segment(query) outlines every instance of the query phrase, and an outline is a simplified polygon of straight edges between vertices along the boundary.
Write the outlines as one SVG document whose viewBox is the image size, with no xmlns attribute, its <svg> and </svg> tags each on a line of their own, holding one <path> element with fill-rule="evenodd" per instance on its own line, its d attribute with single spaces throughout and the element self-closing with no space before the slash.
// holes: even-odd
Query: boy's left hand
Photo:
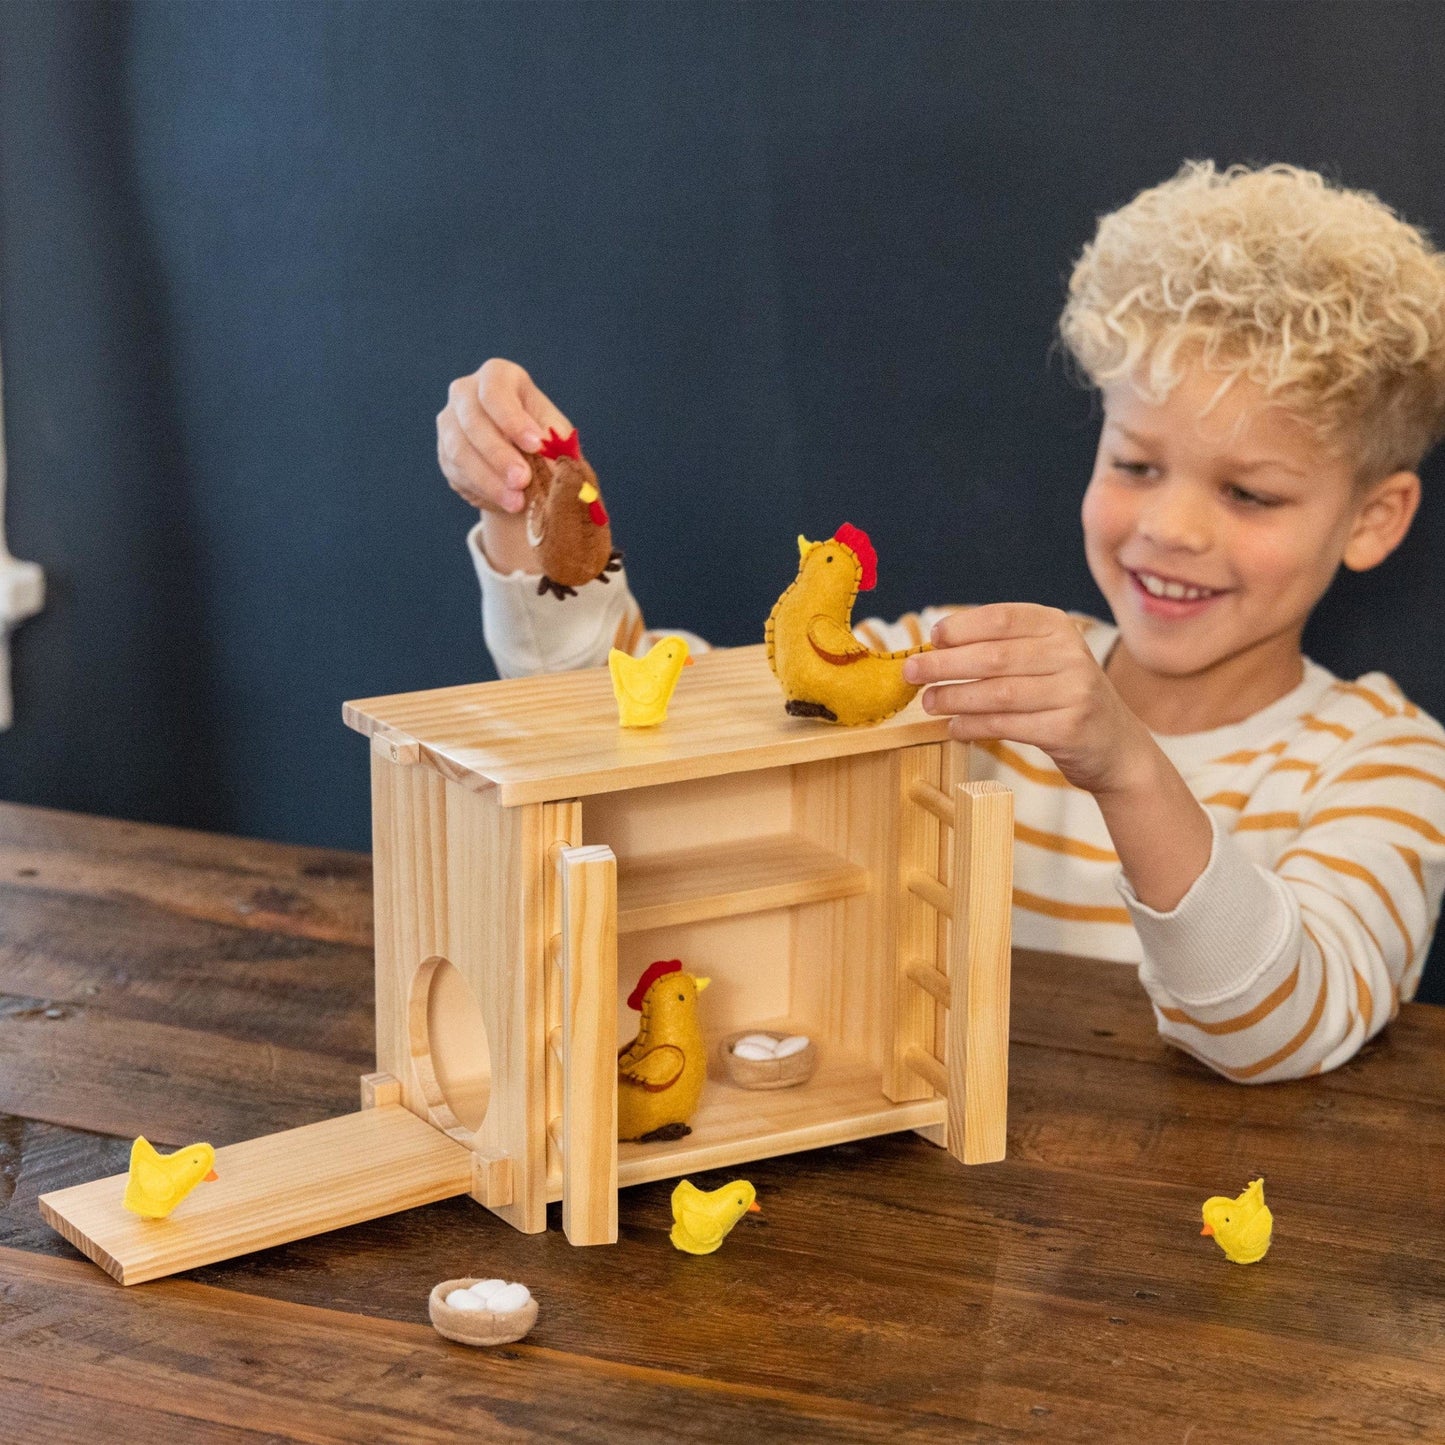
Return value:
<svg viewBox="0 0 1445 1445">
<path fill-rule="evenodd" d="M 1033 604 L 1008 602 L 975 607 L 949 615 L 932 628 L 933 650 L 907 659 L 903 674 L 909 682 L 931 684 L 923 699 L 924 709 L 934 714 L 952 714 L 950 734 L 961 741 L 999 739 L 1037 746 L 1049 755 L 1068 781 L 1094 794 L 1126 790 L 1136 776 L 1138 760 L 1149 752 L 1154 740 L 1105 675 L 1074 623 L 1063 610 Z"/>
</svg>

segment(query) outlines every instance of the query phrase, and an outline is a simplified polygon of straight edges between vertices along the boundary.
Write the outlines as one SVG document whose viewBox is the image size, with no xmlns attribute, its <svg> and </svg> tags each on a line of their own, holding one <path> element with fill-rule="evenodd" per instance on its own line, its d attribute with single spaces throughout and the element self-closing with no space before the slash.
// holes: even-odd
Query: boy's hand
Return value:
<svg viewBox="0 0 1445 1445">
<path fill-rule="evenodd" d="M 494 358 L 484 363 L 475 374 L 451 382 L 446 405 L 437 417 L 438 457 L 442 472 L 453 489 L 469 503 L 482 509 L 507 514 L 520 513 L 531 472 L 525 454 L 537 452 L 549 427 L 565 435 L 573 429 L 564 415 L 535 384 L 525 369 L 513 362 Z"/>
<path fill-rule="evenodd" d="M 1037 746 L 1049 755 L 1069 782 L 1094 794 L 1122 792 L 1137 784 L 1141 769 L 1157 747 L 1147 729 L 1117 693 L 1065 611 L 1025 602 L 979 606 L 947 616 L 932 629 L 933 650 L 907 659 L 903 673 L 909 682 L 931 684 L 922 701 L 931 714 L 953 714 L 949 733 L 960 740 L 1000 739 Z"/>
</svg>

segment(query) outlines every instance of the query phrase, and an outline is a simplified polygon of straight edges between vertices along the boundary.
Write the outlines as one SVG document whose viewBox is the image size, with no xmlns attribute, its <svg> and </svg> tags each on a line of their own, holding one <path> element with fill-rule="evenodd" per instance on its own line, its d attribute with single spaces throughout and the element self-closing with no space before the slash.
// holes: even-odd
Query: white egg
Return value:
<svg viewBox="0 0 1445 1445">
<path fill-rule="evenodd" d="M 739 1052 L 741 1046 L 746 1045 L 765 1050 L 764 1057 L 771 1057 L 777 1040 L 773 1035 L 759 1032 L 755 1032 L 742 1037 L 734 1047 L 734 1052 Z M 742 1057 L 756 1057 L 755 1055 L 743 1054 Z"/>
<path fill-rule="evenodd" d="M 448 1294 L 445 1298 L 445 1302 L 449 1307 L 460 1310 L 483 1310 L 487 1308 L 486 1303 L 468 1290 L 464 1289 L 457 1289 Z"/>
<path fill-rule="evenodd" d="M 779 1058 L 785 1058 L 797 1053 L 808 1047 L 810 1040 L 807 1035 L 793 1035 L 780 1041 L 776 1047 L 775 1056 Z"/>
<path fill-rule="evenodd" d="M 496 1294 L 507 1288 L 508 1282 L 502 1279 L 496 1278 L 494 1279 L 482 1280 L 471 1286 L 469 1292 L 484 1303 Z"/>
<path fill-rule="evenodd" d="M 733 1052 L 736 1057 L 747 1060 L 756 1061 L 772 1060 L 775 1056 L 771 1048 L 765 1048 L 759 1045 L 743 1040 L 734 1045 Z"/>
<path fill-rule="evenodd" d="M 496 1313 L 505 1313 L 521 1309 L 533 1298 L 525 1285 L 518 1283 L 511 1283 L 502 1290 L 490 1296 L 487 1302 L 487 1308 Z"/>
</svg>

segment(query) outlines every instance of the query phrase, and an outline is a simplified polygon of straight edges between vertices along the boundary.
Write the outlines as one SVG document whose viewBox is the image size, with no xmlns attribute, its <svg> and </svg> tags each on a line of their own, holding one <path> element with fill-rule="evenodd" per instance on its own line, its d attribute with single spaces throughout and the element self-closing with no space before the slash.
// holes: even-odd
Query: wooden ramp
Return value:
<svg viewBox="0 0 1445 1445">
<path fill-rule="evenodd" d="M 127 1175 L 117 1175 L 40 1196 L 39 1207 L 45 1221 L 123 1285 L 135 1284 L 472 1191 L 472 1155 L 469 1150 L 400 1105 L 387 1105 L 221 1148 L 215 1154 L 216 1181 L 199 1184 L 166 1220 L 142 1218 L 121 1207 Z"/>
</svg>

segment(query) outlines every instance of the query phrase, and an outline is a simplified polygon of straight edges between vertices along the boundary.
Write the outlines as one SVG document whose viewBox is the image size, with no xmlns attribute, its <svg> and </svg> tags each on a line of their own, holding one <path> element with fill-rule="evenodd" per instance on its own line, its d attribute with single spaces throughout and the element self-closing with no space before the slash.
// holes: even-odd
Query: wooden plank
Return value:
<svg viewBox="0 0 1445 1445">
<path fill-rule="evenodd" d="M 237 928 L 365 948 L 371 944 L 370 862 L 364 854 L 198 832 L 10 803 L 0 804 L 0 887 L 7 912 L 30 895 L 89 899 Z"/>
<path fill-rule="evenodd" d="M 877 1065 L 849 1054 L 839 1043 L 824 1043 L 813 1079 L 796 1088 L 767 1091 L 745 1090 L 716 1079 L 710 1081 L 686 1139 L 664 1143 L 623 1143 L 619 1149 L 618 1178 L 622 1187 L 706 1169 L 714 1169 L 941 1122 L 947 1113 L 944 1100 L 929 1098 L 897 1104 L 882 1094 Z M 794 1018 L 768 1021 L 759 1026 L 785 1033 L 799 1032 L 803 1026 Z"/>
<path fill-rule="evenodd" d="M 232 1143 L 262 1130 L 276 1131 L 356 1108 L 357 1061 L 265 1041 L 232 1038 L 174 1023 L 160 1023 L 115 1016 L 98 1007 L 65 1005 L 51 1007 L 43 1001 L 0 999 L 0 1112 L 131 1137 L 141 1133 L 157 1144 L 186 1145 L 203 1138 L 218 1144 Z"/>
<path fill-rule="evenodd" d="M 866 891 L 870 882 L 867 870 L 825 848 L 791 833 L 684 849 L 669 854 L 618 859 L 619 933 L 629 933 L 851 896 Z"/>
<path fill-rule="evenodd" d="M 487 1206 L 516 1228 L 532 1234 L 546 1227 L 546 1052 L 545 1030 L 546 878 L 559 824 L 549 805 L 503 809 L 495 792 L 477 793 L 447 783 L 447 936 L 451 961 L 480 1008 L 485 1027 L 490 1094 L 473 1142 L 488 1156 L 507 1156 L 512 1161 L 512 1200 L 505 1207 Z"/>
<path fill-rule="evenodd" d="M 562 1171 L 563 1229 L 573 1245 L 614 1244 L 618 1235 L 617 970 L 618 869 L 614 854 L 604 845 L 562 848 L 558 863 L 562 884 L 562 1036 L 563 1052 Z"/>
<path fill-rule="evenodd" d="M 896 868 L 888 883 L 898 891 L 896 938 L 886 965 L 890 975 L 883 999 L 885 1046 L 882 1079 L 883 1094 L 896 1101 L 931 1097 L 933 1090 L 928 1081 L 903 1063 L 910 1048 L 933 1054 L 936 1000 L 913 980 L 913 969 L 936 971 L 937 915 L 926 899 L 904 883 L 915 874 L 925 872 L 931 877 L 938 860 L 940 823 L 935 813 L 917 802 L 924 789 L 937 793 L 942 763 L 940 747 L 930 744 L 895 753 L 895 794 L 893 806 L 897 813 L 898 854 Z"/>
<path fill-rule="evenodd" d="M 471 1153 L 399 1105 L 389 1105 L 229 1146 L 216 1151 L 216 1181 L 198 1186 L 165 1221 L 140 1218 L 121 1207 L 126 1178 L 124 1173 L 41 1196 L 38 1205 L 44 1220 L 123 1285 L 134 1284 L 470 1191 L 472 1183 Z"/>
<path fill-rule="evenodd" d="M 896 756 L 887 752 L 803 765 L 793 768 L 793 830 L 865 870 L 871 879 L 868 891 L 838 900 L 798 906 L 791 911 L 791 995 L 783 1010 L 820 1043 L 843 1047 L 850 1056 L 873 1067 L 875 1089 L 885 1067 L 887 995 L 893 987 L 888 968 L 894 955 L 898 898 L 895 886 L 899 833 Z"/>
<path fill-rule="evenodd" d="M 808 1393 L 783 1383 L 719 1384 L 707 1375 L 648 1362 L 619 1361 L 547 1347 L 547 1306 L 531 1338 L 503 1349 L 469 1349 L 442 1339 L 424 1319 L 425 1286 L 407 1318 L 398 1321 L 243 1295 L 187 1281 L 162 1281 L 137 1296 L 121 1293 L 87 1265 L 3 1251 L 6 1326 L 0 1337 L 0 1392 L 28 1397 L 15 1418 L 45 1420 L 31 1392 L 47 1391 L 58 1410 L 71 1395 L 76 1413 L 60 1415 L 54 1428 L 11 1439 L 90 1440 L 69 1422 L 100 1417 L 97 1403 L 109 1406 L 110 1432 L 128 1440 L 233 1440 L 255 1430 L 268 1439 L 327 1445 L 384 1440 L 390 1445 L 447 1445 L 459 1439 L 630 1439 L 641 1445 L 740 1438 L 757 1429 L 779 1439 L 817 1439 L 884 1444 L 898 1440 L 896 1410 Z M 181 1428 L 162 1437 L 140 1434 L 145 1423 L 173 1415 Z M 931 1428 L 913 1438 L 944 1441 L 942 1429 Z"/>
<path fill-rule="evenodd" d="M 950 977 L 952 1003 L 949 1009 L 947 1067 L 949 1080 L 948 1149 L 965 1163 L 993 1162 L 1005 1157 L 1007 1121 L 1013 830 L 1012 792 L 996 781 L 957 784 Z"/>
<path fill-rule="evenodd" d="M 687 671 L 671 701 L 666 725 L 648 730 L 621 729 L 606 667 L 347 702 L 342 710 L 346 725 L 368 736 L 381 728 L 392 728 L 419 742 L 421 761 L 469 787 L 498 787 L 504 805 L 547 801 L 886 750 L 947 738 L 947 719 L 925 715 L 917 699 L 894 717 L 872 726 L 841 728 L 789 717 L 761 645 L 708 652 Z"/>
</svg>

